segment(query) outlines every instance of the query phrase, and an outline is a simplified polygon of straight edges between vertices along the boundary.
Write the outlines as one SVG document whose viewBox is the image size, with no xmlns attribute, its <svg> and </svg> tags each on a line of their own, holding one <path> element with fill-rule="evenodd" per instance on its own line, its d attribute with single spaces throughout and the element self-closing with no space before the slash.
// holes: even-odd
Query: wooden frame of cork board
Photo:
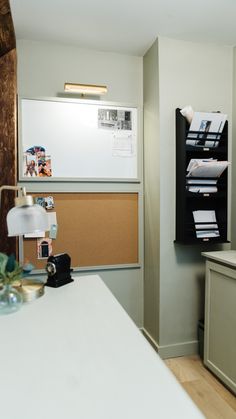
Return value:
<svg viewBox="0 0 236 419">
<path fill-rule="evenodd" d="M 58 231 L 57 238 L 52 243 L 53 249 L 51 254 L 67 253 L 71 256 L 71 267 L 86 267 L 112 265 L 137 264 L 139 262 L 138 223 L 138 192 L 133 192 L 123 193 L 111 192 L 62 193 L 45 192 L 47 193 L 33 193 L 34 197 L 40 197 L 53 196 L 55 205 L 54 209 L 57 215 Z M 37 259 L 37 239 L 23 239 L 23 251 L 24 259 L 28 260 L 34 265 L 36 269 L 43 269 L 46 263 L 46 259 Z"/>
</svg>

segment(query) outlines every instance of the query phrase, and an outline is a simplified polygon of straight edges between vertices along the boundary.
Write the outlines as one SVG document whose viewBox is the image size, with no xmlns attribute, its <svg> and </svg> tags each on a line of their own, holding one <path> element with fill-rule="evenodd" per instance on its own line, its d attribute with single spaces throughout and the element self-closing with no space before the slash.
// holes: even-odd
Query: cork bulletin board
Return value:
<svg viewBox="0 0 236 419">
<path fill-rule="evenodd" d="M 32 196 L 37 197 L 53 196 L 55 207 L 53 210 L 57 215 L 58 231 L 56 239 L 52 241 L 52 254 L 67 253 L 71 256 L 71 267 L 90 267 L 94 266 L 132 264 L 138 263 L 138 193 L 36 193 Z M 24 238 L 23 243 L 23 249 L 24 259 L 28 260 L 34 265 L 36 269 L 44 269 L 47 259 L 37 259 L 37 239 Z"/>
</svg>

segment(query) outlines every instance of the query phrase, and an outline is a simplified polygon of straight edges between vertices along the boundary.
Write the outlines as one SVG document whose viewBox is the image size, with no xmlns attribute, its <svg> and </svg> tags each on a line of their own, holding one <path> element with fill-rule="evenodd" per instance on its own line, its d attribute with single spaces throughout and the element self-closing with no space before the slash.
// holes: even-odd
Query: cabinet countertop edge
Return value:
<svg viewBox="0 0 236 419">
<path fill-rule="evenodd" d="M 232 267 L 236 268 L 236 250 L 228 250 L 224 251 L 219 251 L 207 252 L 203 252 L 200 254 L 208 259 L 213 260 L 220 263 L 226 264 Z"/>
</svg>

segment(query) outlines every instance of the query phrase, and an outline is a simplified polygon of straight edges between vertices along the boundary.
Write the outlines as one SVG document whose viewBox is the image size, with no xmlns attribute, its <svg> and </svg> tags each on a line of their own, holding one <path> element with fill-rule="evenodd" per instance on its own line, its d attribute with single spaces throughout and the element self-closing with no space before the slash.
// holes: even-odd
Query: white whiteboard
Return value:
<svg viewBox="0 0 236 419">
<path fill-rule="evenodd" d="M 65 179 L 109 179 L 134 180 L 138 178 L 137 135 L 137 108 L 112 105 L 102 102 L 98 103 L 80 100 L 54 99 L 35 99 L 21 98 L 19 104 L 20 151 L 19 156 L 19 180 L 39 180 L 43 178 L 54 180 Z M 46 162 L 51 165 L 51 175 L 45 176 L 41 170 L 41 162 L 36 156 L 36 170 L 26 170 L 29 160 L 35 160 L 34 150 L 38 150 L 38 146 L 45 150 L 44 167 Z"/>
</svg>

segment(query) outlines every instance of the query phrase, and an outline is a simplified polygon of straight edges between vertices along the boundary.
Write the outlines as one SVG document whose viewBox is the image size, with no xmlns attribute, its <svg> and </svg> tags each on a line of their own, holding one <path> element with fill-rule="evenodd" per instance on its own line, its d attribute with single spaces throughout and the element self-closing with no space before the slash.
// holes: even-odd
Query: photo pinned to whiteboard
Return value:
<svg viewBox="0 0 236 419">
<path fill-rule="evenodd" d="M 44 147 L 40 145 L 33 145 L 35 146 L 30 146 L 32 147 L 27 148 L 26 153 L 33 155 L 38 157 L 38 158 L 46 156 L 45 155 L 45 147 Z"/>
<path fill-rule="evenodd" d="M 123 134 L 119 132 L 120 133 L 115 133 L 113 134 L 112 145 L 112 156 L 117 157 L 131 157 L 135 156 L 135 147 L 132 135 L 130 134 Z"/>
<path fill-rule="evenodd" d="M 26 152 L 23 156 L 23 164 L 24 176 L 29 177 L 37 177 L 38 175 L 38 161 L 36 156 Z"/>
<path fill-rule="evenodd" d="M 189 130 L 190 131 L 188 134 L 186 144 L 191 146 L 198 147 L 207 147 L 211 148 L 218 147 L 221 136 L 227 117 L 227 115 L 219 112 L 194 112 L 193 118 Z"/>
<path fill-rule="evenodd" d="M 98 111 L 98 128 L 100 129 L 121 130 L 127 130 L 131 131 L 132 129 L 132 111 L 128 110 L 114 109 L 99 108 Z"/>
<path fill-rule="evenodd" d="M 39 159 L 38 160 L 38 176 L 41 177 L 51 177 L 52 175 L 51 158 L 51 156 L 47 156 L 49 155 L 46 156 Z"/>
</svg>

